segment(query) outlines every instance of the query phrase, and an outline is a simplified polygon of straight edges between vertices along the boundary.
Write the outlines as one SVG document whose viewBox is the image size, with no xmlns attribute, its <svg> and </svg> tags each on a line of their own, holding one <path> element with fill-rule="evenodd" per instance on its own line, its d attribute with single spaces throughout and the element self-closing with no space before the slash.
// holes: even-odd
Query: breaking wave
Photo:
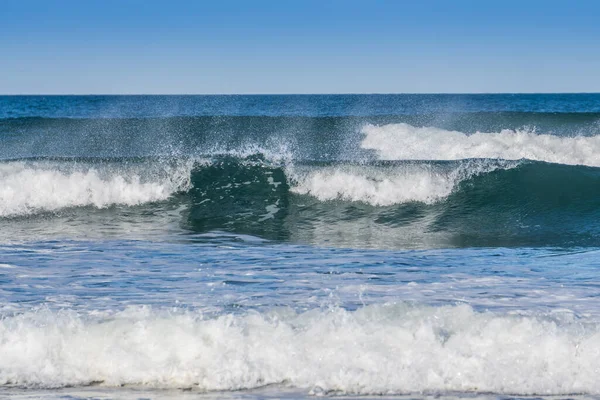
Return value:
<svg viewBox="0 0 600 400">
<path fill-rule="evenodd" d="M 329 166 L 310 170 L 292 169 L 290 176 L 293 183 L 291 191 L 295 193 L 311 195 L 321 201 L 329 201 L 338 200 L 354 202 L 361 202 L 376 206 L 386 206 L 414 202 L 433 204 L 448 197 L 460 183 L 478 175 L 491 172 L 497 169 L 506 169 L 515 167 L 518 163 L 502 162 L 490 160 L 467 160 L 462 162 L 450 164 L 432 163 L 409 163 L 362 165 L 343 165 Z"/>
<path fill-rule="evenodd" d="M 157 169 L 156 165 L 139 165 L 135 166 L 103 164 L 95 165 L 82 165 L 77 162 L 53 162 L 47 161 L 35 162 L 18 161 L 0 163 L 0 216 L 28 215 L 42 211 L 54 211 L 69 207 L 93 206 L 99 208 L 103 208 L 115 205 L 125 205 L 130 206 L 165 200 L 176 192 L 187 191 L 190 187 L 191 164 Z"/>
<path fill-rule="evenodd" d="M 144 163 L 116 160 L 95 165 L 68 161 L 19 161 L 0 163 L 0 217 L 33 214 L 46 211 L 56 211 L 64 208 L 88 206 L 102 208 L 121 205 L 132 206 L 168 200 L 178 193 L 190 193 L 202 201 L 220 201 L 249 202 L 254 198 L 285 197 L 296 195 L 308 195 L 320 201 L 338 201 L 361 202 L 375 206 L 385 206 L 414 202 L 433 204 L 449 196 L 460 183 L 473 177 L 499 169 L 514 168 L 519 163 L 488 160 L 471 160 L 450 164 L 438 163 L 312 164 L 278 165 L 265 160 L 262 156 L 238 157 L 225 156 L 211 160 L 175 160 L 169 163 L 150 161 Z"/>
<path fill-rule="evenodd" d="M 362 130 L 365 136 L 361 144 L 364 149 L 374 150 L 380 159 L 389 160 L 456 160 L 476 158 L 514 160 L 523 159 L 570 165 L 600 166 L 600 136 L 582 136 L 564 137 L 546 134 L 537 134 L 532 130 L 503 130 L 497 133 L 476 133 L 470 134 L 431 127 L 417 127 L 402 123 L 379 126 L 366 124 Z"/>
<path fill-rule="evenodd" d="M 56 312 L 38 310 L 0 320 L 0 384 L 49 388 L 89 385 L 117 386 L 128 385 L 158 388 L 190 388 L 203 391 L 225 391 L 255 388 L 274 384 L 305 389 L 313 394 L 333 393 L 352 394 L 395 394 L 431 392 L 484 392 L 527 395 L 561 395 L 579 393 L 599 394 L 600 388 L 596 372 L 600 365 L 600 329 L 597 324 L 574 319 L 571 315 L 539 316 L 514 315 L 475 311 L 467 306 L 422 307 L 403 304 L 370 305 L 352 312 L 337 308 L 297 313 L 287 308 L 240 315 L 224 315 L 212 318 L 191 312 L 173 314 L 141 307 L 110 314 L 94 313 L 83 315 L 67 310 Z"/>
<path fill-rule="evenodd" d="M 412 247 L 419 243 L 444 246 L 584 245 L 599 245 L 600 227 L 600 137 L 560 137 L 521 131 L 470 134 L 398 124 L 380 126 L 366 125 L 355 157 L 323 161 L 302 158 L 285 146 L 267 148 L 257 145 L 247 145 L 231 150 L 216 147 L 194 156 L 86 158 L 37 158 L 0 161 L 0 217 L 7 231 L 15 217 L 36 220 L 38 214 L 76 215 L 75 220 L 93 220 L 95 211 L 102 208 L 104 213 L 121 213 L 124 225 L 166 216 L 172 229 L 188 232 L 224 231 L 277 240 L 356 246 Z"/>
</svg>

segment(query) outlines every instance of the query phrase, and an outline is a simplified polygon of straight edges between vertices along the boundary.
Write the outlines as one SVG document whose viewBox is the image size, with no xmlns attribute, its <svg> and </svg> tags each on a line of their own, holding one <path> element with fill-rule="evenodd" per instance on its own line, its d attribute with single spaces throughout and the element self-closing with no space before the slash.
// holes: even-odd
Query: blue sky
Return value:
<svg viewBox="0 0 600 400">
<path fill-rule="evenodd" d="M 600 92 L 600 1 L 566 0 L 475 1 L 455 0 L 388 1 L 320 0 L 272 1 L 107 0 L 0 0 L 0 94 L 177 93 L 351 93 Z"/>
</svg>

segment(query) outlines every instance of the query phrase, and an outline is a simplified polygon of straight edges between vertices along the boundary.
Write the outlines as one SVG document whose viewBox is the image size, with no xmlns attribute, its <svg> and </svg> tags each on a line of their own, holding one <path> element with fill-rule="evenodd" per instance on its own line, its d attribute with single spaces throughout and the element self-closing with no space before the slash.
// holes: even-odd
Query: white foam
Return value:
<svg viewBox="0 0 600 400">
<path fill-rule="evenodd" d="M 503 163 L 483 161 L 469 161 L 452 166 L 425 164 L 417 164 L 388 167 L 348 166 L 325 167 L 303 173 L 288 167 L 288 174 L 293 182 L 292 191 L 301 194 L 309 194 L 322 201 L 341 199 L 348 201 L 358 201 L 378 206 L 385 206 L 410 202 L 420 202 L 431 204 L 445 198 L 450 195 L 458 183 L 473 176 L 500 168 L 508 168 L 515 167 L 516 163 Z"/>
<path fill-rule="evenodd" d="M 572 165 L 600 166 L 600 136 L 586 137 L 563 137 L 545 134 L 541 135 L 530 131 L 520 131 L 504 130 L 498 133 L 480 133 L 468 134 L 431 127 L 415 127 L 404 123 L 379 126 L 369 124 L 363 127 L 362 131 L 365 136 L 361 144 L 361 148 L 375 150 L 381 160 L 455 160 L 475 158 L 487 158 L 511 160 L 525 159 Z"/>
<path fill-rule="evenodd" d="M 101 208 L 119 204 L 126 205 L 136 205 L 148 202 L 165 200 L 175 192 L 187 189 L 190 184 L 191 163 L 170 169 L 165 173 L 147 176 L 148 172 L 141 168 L 137 170 L 129 168 L 100 170 L 91 167 L 74 169 L 61 169 L 59 164 L 47 163 L 8 162 L 0 165 L 0 216 L 24 215 L 42 211 L 51 211 L 67 207 L 90 206 Z"/>
<path fill-rule="evenodd" d="M 600 393 L 600 381 L 596 378 L 600 364 L 600 330 L 596 324 L 584 324 L 569 316 L 549 318 L 474 312 L 469 306 L 445 307 L 412 307 L 401 304 L 368 306 L 353 312 L 338 309 L 314 310 L 299 314 L 287 309 L 241 315 L 224 315 L 211 320 L 190 312 L 184 314 L 157 312 L 147 308 L 131 309 L 111 315 L 79 315 L 68 311 L 56 312 L 44 311 L 30 312 L 0 320 L 0 384 L 13 384 L 31 387 L 58 387 L 96 383 L 107 386 L 138 385 L 160 388 L 189 387 L 201 390 L 234 390 L 254 388 L 270 384 L 281 384 L 318 393 L 333 391 L 354 394 L 382 394 L 450 391 L 522 394 L 543 394 Z"/>
</svg>

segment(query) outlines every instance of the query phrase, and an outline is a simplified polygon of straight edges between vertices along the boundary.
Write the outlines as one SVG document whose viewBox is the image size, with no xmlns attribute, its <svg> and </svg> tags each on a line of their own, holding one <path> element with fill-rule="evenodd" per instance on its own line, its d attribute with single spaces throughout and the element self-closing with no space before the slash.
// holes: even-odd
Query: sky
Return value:
<svg viewBox="0 0 600 400">
<path fill-rule="evenodd" d="M 600 1 L 582 0 L 507 0 L 503 1 L 429 0 L 289 0 L 270 1 L 264 0 L 0 0 L 0 94 L 222 94 L 395 93 L 590 92 L 600 92 Z"/>
</svg>

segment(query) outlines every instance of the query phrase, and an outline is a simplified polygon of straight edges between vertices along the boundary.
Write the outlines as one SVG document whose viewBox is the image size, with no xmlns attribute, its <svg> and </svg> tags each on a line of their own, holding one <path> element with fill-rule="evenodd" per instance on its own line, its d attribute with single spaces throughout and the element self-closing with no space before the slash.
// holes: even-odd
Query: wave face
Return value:
<svg viewBox="0 0 600 400">
<path fill-rule="evenodd" d="M 284 308 L 266 312 L 208 318 L 190 312 L 177 314 L 159 312 L 148 308 L 133 308 L 106 316 L 85 316 L 66 311 L 54 312 L 40 310 L 0 320 L 0 383 L 28 387 L 56 388 L 75 385 L 146 386 L 157 388 L 191 388 L 204 391 L 225 391 L 255 388 L 273 384 L 308 389 L 314 394 L 332 393 L 347 394 L 395 394 L 441 392 L 485 392 L 526 395 L 564 395 L 578 393 L 599 394 L 600 390 L 596 372 L 600 355 L 600 330 L 597 325 L 583 323 L 568 317 L 519 316 L 475 312 L 468 306 L 417 307 L 400 304 L 367 306 L 352 312 L 341 309 L 314 310 L 299 314 Z"/>
</svg>

